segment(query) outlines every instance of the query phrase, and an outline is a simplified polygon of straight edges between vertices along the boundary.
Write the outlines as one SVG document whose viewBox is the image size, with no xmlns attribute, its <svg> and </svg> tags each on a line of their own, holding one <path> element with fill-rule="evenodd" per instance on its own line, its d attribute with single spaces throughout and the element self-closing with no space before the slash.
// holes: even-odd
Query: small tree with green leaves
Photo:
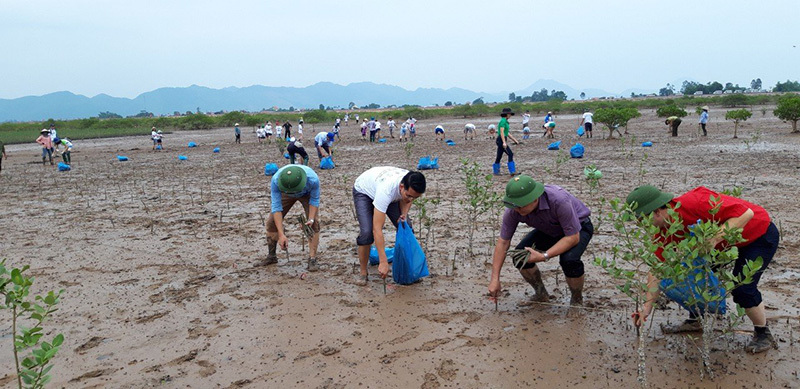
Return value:
<svg viewBox="0 0 800 389">
<path fill-rule="evenodd" d="M 800 96 L 796 95 L 784 95 L 779 98 L 777 106 L 773 113 L 775 116 L 784 121 L 792 121 L 792 133 L 796 133 L 800 132 L 797 127 L 797 123 L 800 118 Z"/>
<path fill-rule="evenodd" d="M 595 111 L 594 120 L 605 125 L 608 130 L 609 128 L 609 138 L 613 138 L 613 132 L 619 128 L 620 126 L 625 127 L 625 131 L 627 134 L 627 126 L 629 121 L 634 118 L 642 116 L 641 114 L 636 108 L 600 108 Z"/>
<path fill-rule="evenodd" d="M 7 309 L 11 311 L 11 324 L 13 345 L 12 349 L 16 368 L 18 388 L 43 388 L 50 380 L 49 372 L 53 366 L 50 362 L 58 352 L 64 340 L 64 336 L 58 333 L 51 342 L 41 341 L 44 335 L 42 324 L 51 314 L 57 311 L 55 307 L 58 303 L 62 290 L 58 292 L 49 291 L 45 296 L 39 295 L 31 298 L 30 289 L 34 281 L 33 277 L 28 277 L 24 274 L 30 267 L 26 266 L 9 270 L 5 266 L 7 261 L 3 259 L 0 263 L 0 295 L 3 299 L 0 303 L 0 309 Z M 29 350 L 31 354 L 21 359 L 21 354 Z M 23 322 L 30 323 L 30 327 L 22 326 Z"/>
<path fill-rule="evenodd" d="M 676 105 L 667 105 L 661 107 L 657 109 L 656 113 L 658 117 L 667 117 L 676 116 L 680 118 L 687 116 L 689 114 L 684 109 L 679 107 Z"/>
<path fill-rule="evenodd" d="M 712 207 L 709 213 L 709 221 L 699 220 L 686 231 L 679 213 L 672 208 L 668 208 L 667 226 L 662 229 L 654 224 L 652 215 L 637 217 L 630 206 L 617 199 L 610 201 L 611 209 L 608 216 L 621 242 L 613 247 L 611 257 L 597 257 L 594 262 L 603 268 L 614 278 L 623 282 L 617 287 L 634 301 L 638 312 L 648 293 L 654 293 L 660 289 L 664 291 L 681 290 L 685 299 L 681 304 L 694 313 L 700 321 L 703 331 L 702 343 L 697 348 L 701 355 L 702 365 L 701 376 L 706 373 L 713 377 L 710 353 L 712 342 L 719 337 L 713 330 L 726 300 L 735 288 L 752 282 L 763 263 L 761 258 L 746 262 L 740 275 L 733 275 L 732 267 L 739 254 L 736 244 L 743 241 L 741 228 L 728 228 L 713 221 L 721 206 L 721 197 L 711 196 L 708 201 Z M 734 314 L 728 314 L 729 329 L 744 317 L 744 309 L 738 306 Z M 644 339 L 639 331 L 640 383 L 644 373 Z M 681 240 L 653 239 L 654 236 L 674 236 L 685 235 Z M 663 280 L 658 284 L 647 283 L 646 270 L 657 280 Z M 723 238 L 724 248 L 719 249 L 712 244 L 719 237 Z M 663 260 L 654 253 L 660 250 Z M 679 202 L 675 208 L 681 207 Z"/>
<path fill-rule="evenodd" d="M 466 212 L 468 221 L 469 252 L 471 257 L 474 256 L 474 236 L 480 217 L 493 209 L 497 202 L 501 201 L 501 197 L 493 188 L 492 174 L 484 174 L 482 167 L 475 162 L 462 157 L 460 170 L 462 173 L 461 179 L 465 186 L 467 198 L 459 201 Z"/>
<path fill-rule="evenodd" d="M 733 120 L 735 125 L 734 134 L 733 138 L 738 138 L 738 127 L 739 123 L 747 120 L 752 116 L 752 112 L 746 109 L 740 109 L 736 110 L 728 111 L 725 116 L 725 120 Z"/>
</svg>

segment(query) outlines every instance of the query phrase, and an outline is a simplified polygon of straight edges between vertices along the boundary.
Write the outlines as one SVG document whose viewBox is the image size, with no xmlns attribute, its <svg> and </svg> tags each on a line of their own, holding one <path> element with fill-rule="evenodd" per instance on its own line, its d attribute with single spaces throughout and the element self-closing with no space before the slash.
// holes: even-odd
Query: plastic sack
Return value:
<svg viewBox="0 0 800 389">
<path fill-rule="evenodd" d="M 264 174 L 267 176 L 271 176 L 275 174 L 278 170 L 278 168 L 277 164 L 273 163 L 267 163 L 265 166 L 264 170 Z"/>
<path fill-rule="evenodd" d="M 57 166 L 59 172 L 60 171 L 69 171 L 71 170 L 71 166 L 63 162 L 59 162 Z"/>
<path fill-rule="evenodd" d="M 188 147 L 193 148 L 193 147 L 197 147 L 197 144 L 194 142 L 189 142 L 188 145 Z"/>
<path fill-rule="evenodd" d="M 642 147 L 652 147 L 653 145 L 654 144 L 650 141 L 647 141 L 642 143 Z"/>
<path fill-rule="evenodd" d="M 387 141 L 387 139 L 386 138 L 382 138 L 377 142 L 382 143 L 386 143 Z"/>
<path fill-rule="evenodd" d="M 213 149 L 213 153 L 219 153 L 220 151 L 220 149 L 221 148 L 217 147 Z"/>
<path fill-rule="evenodd" d="M 557 141 L 552 143 L 546 148 L 549 150 L 559 150 L 561 142 L 562 141 Z"/>
<path fill-rule="evenodd" d="M 377 249 L 375 246 L 371 246 L 369 257 L 369 265 L 374 266 L 379 264 L 379 258 Z M 387 257 L 388 263 L 393 263 L 394 254 L 395 250 L 394 248 L 388 248 L 387 246 L 384 250 Z"/>
<path fill-rule="evenodd" d="M 683 282 L 677 283 L 671 279 L 665 279 L 660 282 L 660 288 L 668 298 L 676 302 L 684 308 L 695 315 L 700 315 L 707 311 L 711 313 L 722 314 L 726 313 L 725 289 L 720 283 L 716 275 L 712 272 L 706 275 L 701 267 L 692 270 Z M 703 302 L 702 292 L 707 292 L 715 297 L 719 297 L 718 301 Z M 705 260 L 702 258 L 695 258 L 693 262 L 695 267 L 702 266 Z M 691 300 L 696 300 L 695 304 L 689 305 Z"/>
<path fill-rule="evenodd" d="M 394 261 L 392 265 L 392 273 L 395 283 L 403 285 L 408 285 L 418 281 L 421 278 L 428 276 L 429 272 L 425 255 L 410 226 L 402 220 L 398 225 L 395 244 Z"/>
<path fill-rule="evenodd" d="M 547 127 L 551 128 L 555 128 L 556 127 L 556 123 L 553 121 L 547 123 Z"/>
<path fill-rule="evenodd" d="M 576 132 L 579 137 L 583 137 L 581 136 L 585 135 L 585 131 L 584 126 L 580 126 L 576 131 Z"/>
<path fill-rule="evenodd" d="M 188 160 L 188 158 L 186 156 L 180 155 L 179 154 L 178 159 L 182 161 Z"/>
<path fill-rule="evenodd" d="M 449 146 L 454 146 L 457 144 L 452 140 L 449 139 L 444 142 Z"/>
<path fill-rule="evenodd" d="M 320 169 L 326 170 L 335 168 L 335 164 L 330 156 L 323 158 L 320 162 Z"/>
<path fill-rule="evenodd" d="M 418 163 L 418 170 L 422 170 L 437 169 L 439 168 L 438 163 L 438 157 L 434 158 L 433 158 L 429 156 L 424 156 L 426 157 L 421 157 Z"/>
<path fill-rule="evenodd" d="M 290 156 L 288 152 L 287 152 L 285 153 L 284 154 L 284 158 L 286 159 L 290 159 Z"/>
<path fill-rule="evenodd" d="M 120 156 L 118 155 L 117 157 L 118 161 L 128 161 L 128 157 L 126 156 Z"/>
<path fill-rule="evenodd" d="M 572 158 L 582 158 L 584 154 L 585 149 L 583 145 L 579 143 L 577 143 L 572 147 L 570 149 L 570 154 Z"/>
</svg>

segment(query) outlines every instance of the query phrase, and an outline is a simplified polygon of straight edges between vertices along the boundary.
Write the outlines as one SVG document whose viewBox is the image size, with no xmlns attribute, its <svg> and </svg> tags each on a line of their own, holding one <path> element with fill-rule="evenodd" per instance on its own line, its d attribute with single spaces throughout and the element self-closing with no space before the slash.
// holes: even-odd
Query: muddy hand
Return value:
<svg viewBox="0 0 800 389">
<path fill-rule="evenodd" d="M 388 275 L 389 271 L 389 267 L 388 262 L 380 262 L 379 267 L 378 265 L 378 270 L 380 274 L 381 278 L 385 279 Z"/>
<path fill-rule="evenodd" d="M 496 298 L 499 296 L 501 289 L 501 284 L 499 280 L 495 280 L 491 281 L 488 287 L 489 295 L 494 298 Z"/>
<path fill-rule="evenodd" d="M 279 246 L 282 250 L 288 250 L 288 238 L 285 236 L 281 236 L 283 237 L 279 237 L 278 242 L 277 242 Z"/>
<path fill-rule="evenodd" d="M 633 321 L 634 326 L 639 327 L 643 325 L 645 323 L 647 316 L 642 313 L 637 311 L 638 312 L 634 312 L 631 316 Z"/>
</svg>

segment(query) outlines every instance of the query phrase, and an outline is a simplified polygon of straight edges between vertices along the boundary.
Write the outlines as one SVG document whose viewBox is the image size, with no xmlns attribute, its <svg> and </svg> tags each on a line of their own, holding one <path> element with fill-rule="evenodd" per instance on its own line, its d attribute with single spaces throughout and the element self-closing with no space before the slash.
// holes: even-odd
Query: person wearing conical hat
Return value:
<svg viewBox="0 0 800 389">
<path fill-rule="evenodd" d="M 700 108 L 702 111 L 700 115 L 699 124 L 702 130 L 703 134 L 703 136 L 707 136 L 707 131 L 706 126 L 708 122 L 709 117 L 708 110 L 709 112 L 709 108 L 708 106 L 704 106 Z"/>
<path fill-rule="evenodd" d="M 500 274 L 514 234 L 519 224 L 525 224 L 534 228 L 516 246 L 516 250 L 526 250 L 528 254 L 514 261 L 514 265 L 523 277 L 535 290 L 534 301 L 545 302 L 550 298 L 544 285 L 537 263 L 547 261 L 551 258 L 559 257 L 559 262 L 571 293 L 571 305 L 583 305 L 584 265 L 581 258 L 593 234 L 594 230 L 590 217 L 591 212 L 585 204 L 563 188 L 553 185 L 544 185 L 527 175 L 521 175 L 511 179 L 506 187 L 504 201 L 507 208 L 503 214 L 499 237 L 494 250 L 490 282 L 488 287 L 490 296 L 497 297 L 501 290 Z"/>
<path fill-rule="evenodd" d="M 52 140 L 50 136 L 50 131 L 47 129 L 42 129 L 40 135 L 35 141 L 42 146 L 42 160 L 43 166 L 46 162 L 47 158 L 49 158 L 50 165 L 54 165 L 53 160 L 53 145 Z"/>
<path fill-rule="evenodd" d="M 740 277 L 748 261 L 762 258 L 762 265 L 749 284 L 740 285 L 731 291 L 735 303 L 742 307 L 754 326 L 754 336 L 746 347 L 747 352 L 757 353 L 766 351 L 776 344 L 768 328 L 762 296 L 758 288 L 759 280 L 777 251 L 780 235 L 779 230 L 771 220 L 767 211 L 762 207 L 738 198 L 717 193 L 707 188 L 700 186 L 676 198 L 672 193 L 664 192 L 651 185 L 636 187 L 627 197 L 626 202 L 638 217 L 652 215 L 652 224 L 662 230 L 653 239 L 664 244 L 681 241 L 690 235 L 690 227 L 699 221 L 704 222 L 713 221 L 728 228 L 741 228 L 743 241 L 736 244 L 739 251 L 732 270 L 734 276 Z M 648 278 L 648 284 L 653 286 L 640 312 L 634 313 L 634 324 L 638 326 L 644 323 L 651 312 L 654 301 L 658 298 L 660 281 L 651 274 Z M 701 331 L 702 327 L 697 317 L 700 312 L 690 312 L 690 318 L 676 325 L 662 325 L 662 333 L 676 333 Z M 723 249 L 729 245 L 721 235 L 712 239 L 710 243 L 717 249 Z M 684 229 L 675 233 L 668 233 L 667 228 L 679 217 Z M 663 246 L 653 253 L 663 261 Z M 671 217 L 670 210 L 674 212 Z"/>
<path fill-rule="evenodd" d="M 285 216 L 294 204 L 299 201 L 303 207 L 307 219 L 306 226 L 310 226 L 314 232 L 313 236 L 309 239 L 309 256 L 306 268 L 310 271 L 317 271 L 319 267 L 316 257 L 319 240 L 320 225 L 317 219 L 320 201 L 320 182 L 316 173 L 309 166 L 299 165 L 288 165 L 276 171 L 271 180 L 271 213 L 266 223 L 267 244 L 269 253 L 266 260 L 258 265 L 269 265 L 277 263 L 277 246 L 284 250 L 288 250 L 288 240 L 284 231 Z"/>
</svg>

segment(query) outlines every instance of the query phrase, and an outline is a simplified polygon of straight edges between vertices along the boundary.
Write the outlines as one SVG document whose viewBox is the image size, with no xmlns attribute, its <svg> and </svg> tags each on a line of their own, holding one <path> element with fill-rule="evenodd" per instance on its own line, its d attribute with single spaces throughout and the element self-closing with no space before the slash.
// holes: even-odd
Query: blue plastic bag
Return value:
<svg viewBox="0 0 800 389">
<path fill-rule="evenodd" d="M 120 156 L 118 155 L 117 157 L 118 161 L 128 161 L 128 157 L 126 156 Z"/>
<path fill-rule="evenodd" d="M 369 265 L 374 266 L 379 264 L 379 258 L 377 249 L 375 246 L 371 246 L 369 257 Z M 394 253 L 395 249 L 386 247 L 384 250 L 387 257 L 388 263 L 393 263 Z"/>
<path fill-rule="evenodd" d="M 650 141 L 647 141 L 642 143 L 642 147 L 652 147 L 653 145 L 654 144 Z"/>
<path fill-rule="evenodd" d="M 425 254 L 407 222 L 401 221 L 398 225 L 395 244 L 394 261 L 392 265 L 392 273 L 395 283 L 403 285 L 408 285 L 418 281 L 420 278 L 428 276 L 429 272 L 426 259 Z"/>
<path fill-rule="evenodd" d="M 424 156 L 426 157 L 421 157 L 418 163 L 418 170 L 422 170 L 437 169 L 439 168 L 438 163 L 438 157 L 434 158 L 433 158 L 429 156 Z"/>
<path fill-rule="evenodd" d="M 71 170 L 71 166 L 63 162 L 59 162 L 57 168 L 58 166 L 58 171 L 69 171 Z"/>
<path fill-rule="evenodd" d="M 287 152 L 285 153 L 284 154 L 284 158 L 286 159 L 290 159 L 290 156 L 288 152 Z"/>
<path fill-rule="evenodd" d="M 549 150 L 559 150 L 561 142 L 562 141 L 557 141 L 552 143 L 546 148 Z"/>
<path fill-rule="evenodd" d="M 188 145 L 188 147 L 192 148 L 197 147 L 197 144 L 194 142 L 189 142 Z"/>
<path fill-rule="evenodd" d="M 385 138 L 381 138 L 380 140 L 379 138 L 379 143 L 386 143 L 387 141 L 387 139 Z"/>
<path fill-rule="evenodd" d="M 320 168 L 324 170 L 333 169 L 335 168 L 335 165 L 330 156 L 323 158 L 320 163 Z"/>
<path fill-rule="evenodd" d="M 188 158 L 186 156 L 180 155 L 179 154 L 178 159 L 182 161 L 188 160 Z"/>
<path fill-rule="evenodd" d="M 271 163 L 267 163 L 265 166 L 264 170 L 264 174 L 267 176 L 271 176 L 275 174 L 278 170 L 278 168 L 277 164 Z"/>
<path fill-rule="evenodd" d="M 584 154 L 585 149 L 583 145 L 579 143 L 577 143 L 571 148 L 570 149 L 570 154 L 572 158 L 582 158 Z"/>
<path fill-rule="evenodd" d="M 448 140 L 450 139 L 446 140 L 446 144 L 449 146 L 454 146 L 457 144 L 452 140 Z"/>
<path fill-rule="evenodd" d="M 681 305 L 683 308 L 696 315 L 700 315 L 706 311 L 713 313 L 724 314 L 726 311 L 726 302 L 724 298 L 726 292 L 716 275 L 712 272 L 706 276 L 702 268 L 693 269 L 683 282 L 677 283 L 671 279 L 665 279 L 660 281 L 660 289 L 664 292 L 667 297 Z M 718 301 L 704 302 L 702 295 L 702 291 L 707 291 L 713 295 L 722 298 Z M 702 258 L 698 258 L 693 261 L 695 267 L 702 266 L 705 260 Z M 695 305 L 689 305 L 689 301 L 693 299 L 697 300 Z"/>
<path fill-rule="evenodd" d="M 213 149 L 213 153 L 219 153 L 220 151 L 220 149 L 221 148 L 217 147 Z"/>
<path fill-rule="evenodd" d="M 577 135 L 580 137 L 582 137 L 585 133 L 585 131 L 584 126 L 580 126 L 576 131 Z"/>
</svg>

